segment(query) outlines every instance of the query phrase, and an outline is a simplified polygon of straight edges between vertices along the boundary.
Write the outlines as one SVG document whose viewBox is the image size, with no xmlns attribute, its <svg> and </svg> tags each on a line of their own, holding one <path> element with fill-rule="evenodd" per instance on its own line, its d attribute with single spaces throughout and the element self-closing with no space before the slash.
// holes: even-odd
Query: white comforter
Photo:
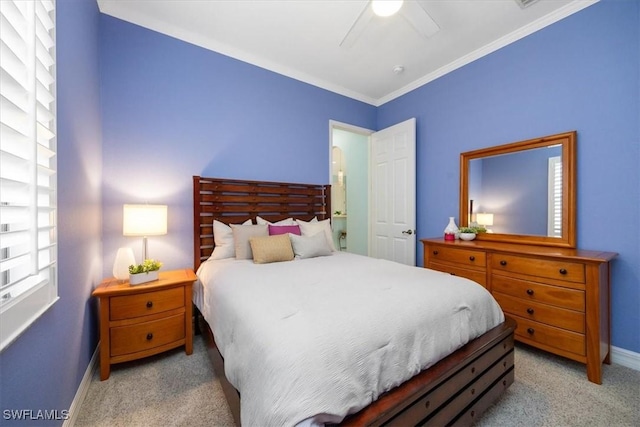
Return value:
<svg viewBox="0 0 640 427">
<path fill-rule="evenodd" d="M 244 426 L 292 426 L 307 419 L 339 421 L 348 414 L 356 412 L 371 403 L 382 393 L 405 381 L 481 334 L 504 321 L 504 316 L 497 303 L 485 289 L 472 281 L 431 270 L 345 253 L 335 253 L 331 256 L 269 264 L 254 264 L 249 260 L 219 260 L 205 262 L 198 272 L 204 291 L 201 310 L 212 329 L 225 363 L 226 376 L 241 394 L 241 421 Z"/>
</svg>

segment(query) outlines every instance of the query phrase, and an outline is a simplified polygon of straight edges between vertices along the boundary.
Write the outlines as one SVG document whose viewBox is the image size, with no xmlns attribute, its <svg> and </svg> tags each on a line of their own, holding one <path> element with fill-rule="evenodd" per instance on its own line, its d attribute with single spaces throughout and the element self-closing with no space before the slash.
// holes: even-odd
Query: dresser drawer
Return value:
<svg viewBox="0 0 640 427">
<path fill-rule="evenodd" d="M 549 285 L 498 275 L 492 275 L 491 280 L 492 292 L 499 292 L 520 298 L 524 300 L 548 304 L 563 308 L 584 312 L 585 310 L 585 295 L 583 291 L 565 288 L 558 286 Z"/>
<path fill-rule="evenodd" d="M 451 274 L 455 276 L 463 277 L 474 281 L 486 288 L 486 272 L 482 271 L 467 269 L 463 267 L 455 267 L 450 265 L 435 263 L 429 263 L 428 268 Z"/>
<path fill-rule="evenodd" d="M 585 283 L 585 269 L 583 264 L 579 263 L 563 261 L 556 261 L 509 255 L 497 253 L 492 255 L 491 266 L 494 272 L 504 271 L 534 276 L 579 283 Z"/>
<path fill-rule="evenodd" d="M 517 316 L 515 316 L 517 327 L 515 332 L 516 338 L 533 345 L 537 343 L 556 348 L 582 356 L 586 355 L 585 335 L 546 325 Z"/>
<path fill-rule="evenodd" d="M 110 298 L 110 320 L 117 320 L 128 319 L 153 314 L 178 308 L 184 307 L 184 286 L 152 292 L 122 296 L 118 296 Z"/>
<path fill-rule="evenodd" d="M 486 253 L 482 251 L 452 248 L 441 246 L 433 246 L 428 248 L 429 252 L 428 255 L 430 262 L 445 262 L 478 267 L 479 268 L 486 268 Z"/>
<path fill-rule="evenodd" d="M 493 295 L 501 307 L 504 312 L 531 320 L 569 330 L 579 333 L 585 333 L 585 317 L 584 313 L 552 306 L 522 299 L 503 294 L 495 291 Z"/>
<path fill-rule="evenodd" d="M 158 320 L 140 323 L 128 326 L 111 328 L 110 332 L 111 346 L 111 357 L 138 352 L 174 342 L 185 338 L 185 318 L 184 314 L 181 314 Z"/>
</svg>

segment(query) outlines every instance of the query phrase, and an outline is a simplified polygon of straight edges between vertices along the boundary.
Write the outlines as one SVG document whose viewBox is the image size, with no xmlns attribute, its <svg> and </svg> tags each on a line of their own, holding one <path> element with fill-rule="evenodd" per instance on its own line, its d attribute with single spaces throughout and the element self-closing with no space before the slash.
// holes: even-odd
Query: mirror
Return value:
<svg viewBox="0 0 640 427">
<path fill-rule="evenodd" d="M 576 177 L 575 158 L 576 131 L 565 133 L 462 153 L 460 159 L 460 225 L 478 224 L 487 228 L 487 233 L 479 233 L 476 238 L 485 240 L 575 248 Z"/>
</svg>

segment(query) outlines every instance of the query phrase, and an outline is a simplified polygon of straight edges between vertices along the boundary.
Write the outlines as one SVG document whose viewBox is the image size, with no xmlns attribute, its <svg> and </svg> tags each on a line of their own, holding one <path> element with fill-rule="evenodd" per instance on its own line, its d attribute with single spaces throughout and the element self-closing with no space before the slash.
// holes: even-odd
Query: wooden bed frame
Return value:
<svg viewBox="0 0 640 427">
<path fill-rule="evenodd" d="M 348 417 L 340 424 L 345 426 L 418 425 L 470 425 L 514 382 L 514 339 L 515 321 L 507 317 L 505 322 L 465 345 L 433 366 L 392 390 L 383 394 L 374 402 L 359 412 Z M 214 248 L 213 229 L 213 220 L 229 223 L 241 223 L 258 215 L 267 220 L 274 221 L 290 217 L 309 220 L 316 216 L 320 221 L 330 217 L 330 186 L 211 178 L 193 176 L 194 223 L 194 269 L 209 257 Z M 216 373 L 221 380 L 222 386 L 236 424 L 240 426 L 240 395 L 224 376 L 224 361 L 216 345 L 211 329 L 199 314 L 198 321 L 208 345 L 208 353 Z"/>
</svg>

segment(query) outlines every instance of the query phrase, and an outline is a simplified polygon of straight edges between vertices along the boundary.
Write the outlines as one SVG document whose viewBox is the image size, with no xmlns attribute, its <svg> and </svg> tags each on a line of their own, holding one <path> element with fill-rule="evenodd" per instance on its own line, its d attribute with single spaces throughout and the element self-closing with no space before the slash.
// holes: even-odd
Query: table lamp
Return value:
<svg viewBox="0 0 640 427">
<path fill-rule="evenodd" d="M 167 234 L 167 205 L 129 204 L 123 205 L 123 236 L 143 236 L 143 255 L 142 262 L 148 258 L 148 253 L 147 236 L 163 235 Z"/>
</svg>

